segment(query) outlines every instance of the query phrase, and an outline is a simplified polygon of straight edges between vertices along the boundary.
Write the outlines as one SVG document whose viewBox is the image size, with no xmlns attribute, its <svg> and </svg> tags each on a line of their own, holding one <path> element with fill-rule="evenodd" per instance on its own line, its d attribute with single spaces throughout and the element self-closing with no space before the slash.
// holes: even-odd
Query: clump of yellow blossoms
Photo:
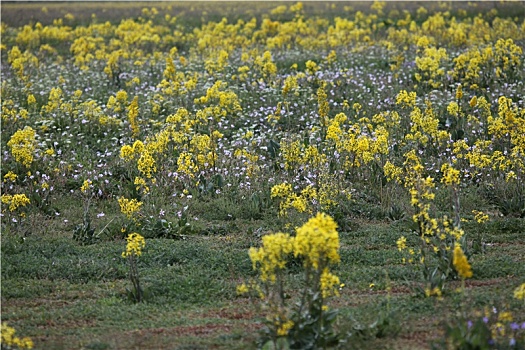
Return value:
<svg viewBox="0 0 525 350">
<path fill-rule="evenodd" d="M 483 223 L 489 221 L 489 216 L 481 211 L 474 210 L 471 212 L 475 215 L 474 219 L 479 223 Z"/>
<path fill-rule="evenodd" d="M 121 212 L 126 215 L 129 219 L 131 219 L 135 213 L 139 212 L 141 207 L 143 203 L 138 201 L 135 199 L 130 200 L 123 197 L 118 198 L 118 202 L 120 206 Z"/>
<path fill-rule="evenodd" d="M 296 194 L 293 190 L 292 185 L 288 183 L 282 183 L 276 185 L 272 187 L 271 192 L 271 198 L 281 198 L 279 216 L 286 216 L 288 209 L 294 208 L 296 210 L 301 213 L 307 211 L 309 206 L 308 202 L 313 198 L 317 198 L 317 193 L 316 189 L 311 186 L 308 186 L 301 191 L 300 194 Z"/>
<path fill-rule="evenodd" d="M 8 205 L 9 211 L 12 212 L 16 210 L 20 207 L 24 207 L 29 204 L 30 204 L 30 199 L 24 194 L 19 194 L 11 195 L 5 194 L 1 196 L 1 200 L 2 204 Z"/>
<path fill-rule="evenodd" d="M 339 263 L 340 259 L 338 251 L 339 247 L 339 238 L 337 230 L 337 225 L 331 217 L 323 213 L 319 213 L 301 227 L 297 229 L 297 234 L 294 243 L 294 256 L 304 256 L 304 263 L 305 267 L 312 267 L 316 270 L 329 264 Z"/>
<path fill-rule="evenodd" d="M 7 349 L 11 349 L 12 347 L 16 347 L 19 349 L 32 349 L 34 345 L 32 340 L 28 337 L 21 338 L 15 335 L 16 331 L 14 328 L 9 326 L 6 322 L 2 322 L 0 327 L 1 337 L 1 341 L 2 349 L 6 348 Z"/>
<path fill-rule="evenodd" d="M 127 241 L 126 250 L 122 253 L 122 257 L 125 258 L 133 255 L 134 256 L 139 256 L 142 254 L 142 250 L 145 246 L 145 241 L 144 237 L 137 233 L 130 233 L 126 239 Z"/>
<path fill-rule="evenodd" d="M 138 96 L 135 96 L 134 98 L 128 107 L 128 117 L 132 134 L 132 136 L 135 140 L 139 135 L 140 131 L 138 123 L 139 110 L 138 101 Z"/>
<path fill-rule="evenodd" d="M 455 268 L 459 275 L 462 279 L 471 278 L 473 274 L 471 268 L 471 267 L 460 245 L 456 244 L 454 249 L 453 258 L 453 264 Z"/>
<path fill-rule="evenodd" d="M 525 283 L 523 283 L 514 290 L 514 297 L 519 300 L 524 300 L 525 302 Z"/>
<path fill-rule="evenodd" d="M 260 277 L 263 282 L 269 281 L 274 282 L 276 281 L 276 273 L 280 270 L 284 269 L 289 255 L 293 249 L 293 239 L 287 234 L 281 233 L 277 233 L 272 235 L 267 235 L 262 238 L 262 242 L 263 244 L 261 248 L 250 248 L 249 255 L 255 270 L 258 264 L 261 275 Z"/>
<path fill-rule="evenodd" d="M 337 231 L 337 225 L 331 217 L 323 213 L 319 213 L 301 227 L 297 228 L 295 237 L 282 233 L 271 234 L 263 237 L 261 248 L 250 248 L 249 253 L 254 269 L 258 269 L 260 284 L 254 282 L 248 285 L 244 284 L 237 287 L 237 294 L 244 294 L 252 290 L 256 291 L 258 296 L 263 302 L 263 306 L 268 312 L 267 319 L 269 327 L 275 339 L 279 337 L 289 336 L 291 329 L 295 337 L 301 337 L 301 330 L 305 322 L 314 327 L 331 327 L 330 323 L 333 318 L 328 310 L 325 300 L 330 297 L 339 295 L 339 290 L 342 286 L 339 277 L 330 272 L 330 265 L 339 263 L 339 237 Z M 303 297 L 298 304 L 299 311 L 289 308 L 285 290 L 285 272 L 286 266 L 292 254 L 303 259 L 304 275 L 305 279 Z M 311 325 L 312 319 L 317 320 L 315 325 Z M 324 317 L 331 317 L 330 321 Z"/>
<path fill-rule="evenodd" d="M 92 181 L 88 179 L 84 180 L 83 184 L 80 189 L 82 191 L 80 192 L 86 193 L 92 186 Z"/>
<path fill-rule="evenodd" d="M 9 181 L 14 182 L 15 182 L 18 177 L 16 174 L 11 171 L 10 171 L 4 175 L 4 179 L 3 182 Z"/>
<path fill-rule="evenodd" d="M 19 130 L 14 133 L 10 139 L 7 144 L 11 148 L 11 152 L 14 157 L 16 161 L 22 164 L 26 167 L 30 167 L 34 159 L 34 154 L 36 147 L 36 133 L 34 129 L 28 126 L 26 126 L 23 130 Z"/>
<path fill-rule="evenodd" d="M 138 257 L 142 254 L 142 250 L 145 246 L 145 241 L 144 237 L 137 233 L 132 233 L 127 236 L 126 240 L 127 240 L 126 250 L 122 252 L 122 257 L 127 259 L 129 266 L 129 277 L 132 283 L 133 287 L 131 294 L 133 298 L 136 302 L 141 302 L 143 298 L 143 291 L 140 285 L 139 275 L 137 266 L 136 257 Z"/>
</svg>

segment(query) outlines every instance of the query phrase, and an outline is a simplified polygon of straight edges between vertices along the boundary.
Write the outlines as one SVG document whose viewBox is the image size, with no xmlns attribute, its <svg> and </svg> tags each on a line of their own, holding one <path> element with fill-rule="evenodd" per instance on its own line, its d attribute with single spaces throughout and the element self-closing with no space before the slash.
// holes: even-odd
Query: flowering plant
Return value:
<svg viewBox="0 0 525 350">
<path fill-rule="evenodd" d="M 139 302 L 143 301 L 143 291 L 141 287 L 138 273 L 137 262 L 137 258 L 142 254 L 142 250 L 145 246 L 145 240 L 140 234 L 136 233 L 130 233 L 126 239 L 127 241 L 126 250 L 122 252 L 122 257 L 127 259 L 129 264 L 129 277 L 133 285 L 133 289 L 130 293 L 134 301 Z"/>
<path fill-rule="evenodd" d="M 337 309 L 330 310 L 326 302 L 330 297 L 339 296 L 339 289 L 343 286 L 338 277 L 330 271 L 330 266 L 339 263 L 339 240 L 336 223 L 331 217 L 323 213 L 319 213 L 301 227 L 297 228 L 295 237 L 282 233 L 268 235 L 262 238 L 263 245 L 259 248 L 251 248 L 249 253 L 254 269 L 259 271 L 259 281 L 252 281 L 249 285 L 243 284 L 237 287 L 238 294 L 242 294 L 252 291 L 262 302 L 263 310 L 267 312 L 266 323 L 262 343 L 266 345 L 271 344 L 275 347 L 288 347 L 306 349 L 330 346 L 338 343 L 338 336 L 332 327 L 338 313 Z M 301 260 L 304 274 L 302 289 L 295 299 L 295 306 L 290 306 L 291 293 L 286 292 L 286 268 L 292 255 Z"/>
</svg>

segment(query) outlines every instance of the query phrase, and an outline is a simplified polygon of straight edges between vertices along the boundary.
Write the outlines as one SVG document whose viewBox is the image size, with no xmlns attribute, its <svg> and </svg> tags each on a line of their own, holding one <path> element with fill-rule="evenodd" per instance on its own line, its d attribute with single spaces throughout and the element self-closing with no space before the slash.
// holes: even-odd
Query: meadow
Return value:
<svg viewBox="0 0 525 350">
<path fill-rule="evenodd" d="M 525 10 L 521 2 L 100 2 L 62 3 L 42 2 L 2 3 L 1 42 L 1 349 L 525 349 Z"/>
</svg>

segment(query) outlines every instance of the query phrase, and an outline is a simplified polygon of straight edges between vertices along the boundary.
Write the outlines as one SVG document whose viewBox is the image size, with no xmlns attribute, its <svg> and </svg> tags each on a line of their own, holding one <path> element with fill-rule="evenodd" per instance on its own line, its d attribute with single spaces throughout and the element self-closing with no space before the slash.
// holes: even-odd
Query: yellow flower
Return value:
<svg viewBox="0 0 525 350">
<path fill-rule="evenodd" d="M 27 337 L 21 338 L 15 336 L 16 330 L 12 327 L 9 326 L 6 322 L 2 322 L 0 327 L 1 339 L 0 344 L 2 344 L 2 349 L 4 346 L 9 349 L 13 348 L 20 349 L 32 349 L 34 345 L 31 339 Z"/>
<path fill-rule="evenodd" d="M 126 103 L 128 98 L 128 95 L 126 91 L 122 90 L 121 90 L 116 93 L 116 100 L 122 104 Z"/>
<path fill-rule="evenodd" d="M 18 176 L 14 173 L 11 171 L 10 171 L 4 175 L 4 182 L 6 182 L 8 180 L 12 182 L 16 181 L 16 180 Z"/>
<path fill-rule="evenodd" d="M 285 336 L 288 334 L 289 330 L 293 328 L 294 324 L 294 322 L 290 320 L 287 321 L 281 324 L 277 331 L 277 335 L 280 336 Z"/>
<path fill-rule="evenodd" d="M 89 188 L 91 187 L 92 183 L 92 181 L 88 179 L 86 180 L 84 180 L 83 184 L 80 189 L 83 193 L 86 193 Z"/>
<path fill-rule="evenodd" d="M 132 147 L 128 145 L 125 145 L 121 147 L 120 154 L 120 158 L 128 161 L 132 160 L 134 156 L 134 151 Z"/>
<path fill-rule="evenodd" d="M 237 294 L 240 295 L 246 294 L 249 290 L 249 288 L 244 283 L 242 284 L 237 286 L 236 291 L 237 289 Z"/>
<path fill-rule="evenodd" d="M 254 270 L 258 266 L 261 273 L 261 280 L 264 282 L 269 281 L 276 282 L 277 272 L 285 268 L 287 261 L 288 255 L 292 252 L 294 239 L 287 234 L 283 233 L 277 233 L 275 234 L 267 235 L 262 238 L 262 247 L 258 248 L 250 248 L 249 252 L 249 256 L 252 262 Z"/>
<path fill-rule="evenodd" d="M 411 92 L 409 93 L 405 90 L 401 90 L 397 96 L 396 99 L 396 104 L 401 106 L 407 108 L 415 106 L 416 102 L 416 94 L 415 92 Z"/>
<path fill-rule="evenodd" d="M 489 221 L 489 216 L 480 211 L 474 210 L 472 212 L 475 216 L 475 220 L 479 223 L 483 223 Z"/>
<path fill-rule="evenodd" d="M 454 249 L 453 256 L 453 264 L 460 277 L 464 279 L 472 277 L 473 273 L 472 272 L 471 267 L 460 245 L 456 244 Z"/>
<path fill-rule="evenodd" d="M 142 205 L 142 202 L 140 202 L 135 199 L 130 200 L 123 197 L 118 198 L 118 202 L 120 206 L 121 212 L 126 215 L 130 220 L 134 214 L 139 211 Z"/>
<path fill-rule="evenodd" d="M 323 213 L 319 213 L 301 227 L 296 230 L 296 237 L 294 243 L 294 256 L 300 255 L 304 257 L 304 262 L 305 266 L 310 266 L 317 270 L 321 265 L 324 267 L 326 263 L 337 263 L 341 260 L 338 252 L 339 248 L 339 239 L 336 222 L 329 216 Z"/>
<path fill-rule="evenodd" d="M 442 290 L 437 287 L 433 287 L 435 288 L 431 289 L 428 287 L 426 288 L 425 289 L 425 294 L 427 297 L 434 296 L 434 295 L 439 298 L 442 296 Z"/>
<path fill-rule="evenodd" d="M 129 120 L 133 138 L 137 138 L 140 132 L 140 131 L 137 119 L 139 115 L 138 95 L 137 97 L 136 95 L 128 107 L 128 118 Z"/>
<path fill-rule="evenodd" d="M 449 185 L 458 185 L 460 182 L 460 171 L 456 169 L 453 168 L 450 164 L 446 163 L 442 165 L 441 170 L 443 172 L 443 176 L 441 180 L 441 182 L 446 184 Z"/>
<path fill-rule="evenodd" d="M 306 69 L 306 70 L 309 74 L 313 74 L 319 69 L 317 65 L 314 61 L 309 60 L 305 63 Z"/>
<path fill-rule="evenodd" d="M 10 139 L 7 144 L 11 149 L 11 153 L 12 153 L 16 161 L 21 163 L 25 166 L 29 168 L 34 158 L 34 152 L 36 148 L 36 131 L 27 125 L 23 130 L 19 130 L 14 133 Z"/>
<path fill-rule="evenodd" d="M 512 322 L 513 318 L 512 313 L 507 311 L 505 312 L 501 312 L 498 316 L 498 320 L 502 322 Z"/>
<path fill-rule="evenodd" d="M 36 99 L 34 95 L 33 94 L 29 94 L 27 100 L 28 105 L 31 105 L 36 103 Z"/>
<path fill-rule="evenodd" d="M 458 100 L 462 98 L 463 97 L 462 86 L 463 85 L 459 84 L 456 91 L 456 99 L 458 99 Z"/>
<path fill-rule="evenodd" d="M 322 273 L 320 278 L 322 297 L 325 298 L 332 296 L 332 295 L 339 296 L 339 290 L 340 282 L 339 277 L 329 272 L 329 268 L 325 268 Z"/>
<path fill-rule="evenodd" d="M 145 241 L 144 237 L 137 233 L 130 233 L 126 239 L 127 241 L 126 250 L 122 253 L 122 257 L 127 258 L 125 257 L 132 256 L 139 256 L 142 254 L 142 250 L 145 246 Z"/>
<path fill-rule="evenodd" d="M 406 243 L 406 239 L 403 235 L 402 237 L 398 239 L 396 243 L 399 251 L 401 251 L 407 248 Z"/>
<path fill-rule="evenodd" d="M 12 212 L 19 208 L 20 207 L 24 207 L 29 204 L 30 204 L 30 199 L 24 194 L 17 194 L 13 195 L 3 194 L 1 197 L 1 202 L 4 204 L 9 205 L 9 211 Z"/>
<path fill-rule="evenodd" d="M 514 290 L 514 298 L 518 299 L 519 300 L 525 300 L 525 283 L 523 283 Z"/>
<path fill-rule="evenodd" d="M 477 98 L 475 95 L 469 102 L 470 107 L 474 108 L 477 104 Z"/>
</svg>

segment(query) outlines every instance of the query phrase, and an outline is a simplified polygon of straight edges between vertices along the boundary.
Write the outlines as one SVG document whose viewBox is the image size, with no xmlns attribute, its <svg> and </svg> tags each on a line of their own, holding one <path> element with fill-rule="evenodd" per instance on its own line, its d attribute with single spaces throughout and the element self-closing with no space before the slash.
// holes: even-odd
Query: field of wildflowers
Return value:
<svg viewBox="0 0 525 350">
<path fill-rule="evenodd" d="M 319 348 L 525 349 L 525 10 L 520 2 L 362 2 L 192 3 L 84 3 L 82 12 L 74 6 L 38 3 L 2 5 L 1 44 L 1 134 L 2 348 L 83 348 L 90 349 L 157 348 L 197 349 L 216 348 L 312 349 Z"/>
</svg>

